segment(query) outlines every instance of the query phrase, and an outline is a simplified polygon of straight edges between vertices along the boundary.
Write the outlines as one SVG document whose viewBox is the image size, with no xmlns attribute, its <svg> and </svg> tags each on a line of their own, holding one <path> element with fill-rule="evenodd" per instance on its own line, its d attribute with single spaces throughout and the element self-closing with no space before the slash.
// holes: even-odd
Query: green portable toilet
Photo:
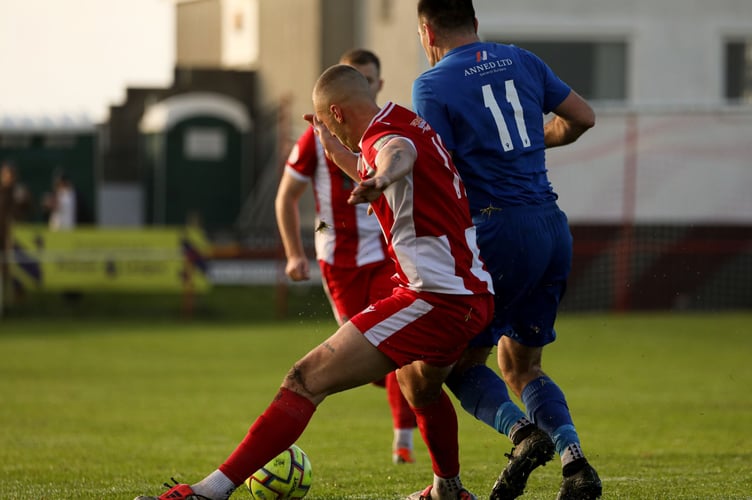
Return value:
<svg viewBox="0 0 752 500">
<path fill-rule="evenodd" d="M 147 108 L 139 125 L 145 170 L 146 216 L 149 223 L 157 225 L 180 225 L 197 222 L 210 232 L 230 228 L 236 219 L 242 204 L 249 191 L 248 180 L 251 121 L 246 108 L 240 101 L 222 94 L 207 92 L 193 92 L 171 96 Z"/>
</svg>

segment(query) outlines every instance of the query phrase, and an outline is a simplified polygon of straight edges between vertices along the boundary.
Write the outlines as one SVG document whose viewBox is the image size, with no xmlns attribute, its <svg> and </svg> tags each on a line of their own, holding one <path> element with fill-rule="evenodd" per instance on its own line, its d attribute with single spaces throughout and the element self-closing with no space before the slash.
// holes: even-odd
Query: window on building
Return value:
<svg viewBox="0 0 752 500">
<path fill-rule="evenodd" d="M 752 102 L 752 38 L 745 40 L 736 40 L 727 42 L 725 48 L 725 77 L 726 81 L 725 90 L 725 96 L 727 100 L 742 102 Z"/>
<path fill-rule="evenodd" d="M 513 44 L 531 51 L 543 59 L 560 78 L 588 100 L 599 100 L 622 101 L 627 100 L 627 44 L 622 42 L 542 41 L 530 40 L 494 40 L 502 43 Z"/>
</svg>

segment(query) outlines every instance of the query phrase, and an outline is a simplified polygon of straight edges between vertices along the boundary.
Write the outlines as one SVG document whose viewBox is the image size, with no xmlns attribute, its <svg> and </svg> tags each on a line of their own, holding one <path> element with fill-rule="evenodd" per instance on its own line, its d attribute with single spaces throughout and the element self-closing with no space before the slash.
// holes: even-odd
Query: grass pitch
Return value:
<svg viewBox="0 0 752 500">
<path fill-rule="evenodd" d="M 245 434 L 252 420 L 265 408 L 292 362 L 333 332 L 334 322 L 320 319 L 249 324 L 208 321 L 33 319 L 10 318 L 0 322 L 0 496 L 5 499 L 130 499 L 139 494 L 160 494 L 162 482 L 172 477 L 192 483 L 216 468 Z M 544 352 L 544 368 L 565 390 L 586 453 L 601 475 L 606 499 L 752 499 L 752 313 L 728 314 L 602 315 L 564 315 L 558 322 L 559 339 Z M 298 444 L 310 455 L 314 470 L 314 483 L 307 499 L 398 499 L 431 483 L 429 456 L 416 433 L 417 465 L 393 466 L 390 460 L 391 422 L 383 389 L 369 386 L 333 396 L 322 404 Z M 511 447 L 508 441 L 458 409 L 463 482 L 482 499 L 487 495 Z M 533 473 L 523 499 L 555 499 L 560 477 L 558 459 Z M 248 498 L 247 492 L 239 488 L 232 499 Z"/>
</svg>

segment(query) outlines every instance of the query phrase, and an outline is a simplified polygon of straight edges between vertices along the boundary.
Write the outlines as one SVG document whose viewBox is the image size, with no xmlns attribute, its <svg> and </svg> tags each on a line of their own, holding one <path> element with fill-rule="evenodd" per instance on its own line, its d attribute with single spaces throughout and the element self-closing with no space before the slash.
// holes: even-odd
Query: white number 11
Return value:
<svg viewBox="0 0 752 500">
<path fill-rule="evenodd" d="M 482 87 L 485 107 L 489 109 L 494 119 L 504 152 L 514 149 L 510 133 L 503 115 L 494 95 L 490 84 L 487 84 Z M 506 100 L 511 106 L 514 112 L 514 116 L 515 124 L 521 139 L 523 147 L 530 147 L 530 140 L 526 128 L 522 107 L 513 80 L 505 80 L 505 88 Z"/>
</svg>

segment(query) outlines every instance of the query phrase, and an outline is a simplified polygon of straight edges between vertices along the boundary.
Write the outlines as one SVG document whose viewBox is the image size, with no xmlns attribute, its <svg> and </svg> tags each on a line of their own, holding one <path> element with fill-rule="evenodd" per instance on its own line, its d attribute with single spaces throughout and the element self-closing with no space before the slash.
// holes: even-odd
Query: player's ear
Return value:
<svg viewBox="0 0 752 500">
<path fill-rule="evenodd" d="M 424 32 L 429 46 L 434 46 L 435 44 L 435 33 L 433 29 L 429 23 L 425 22 L 422 25 L 423 32 Z"/>
<path fill-rule="evenodd" d="M 478 32 L 478 27 L 479 25 L 477 17 L 475 18 L 474 19 L 474 30 L 477 35 Z"/>
<path fill-rule="evenodd" d="M 339 123 L 343 123 L 344 119 L 344 117 L 343 112 L 341 107 L 335 104 L 331 104 L 330 107 L 330 112 L 335 120 Z"/>
</svg>

